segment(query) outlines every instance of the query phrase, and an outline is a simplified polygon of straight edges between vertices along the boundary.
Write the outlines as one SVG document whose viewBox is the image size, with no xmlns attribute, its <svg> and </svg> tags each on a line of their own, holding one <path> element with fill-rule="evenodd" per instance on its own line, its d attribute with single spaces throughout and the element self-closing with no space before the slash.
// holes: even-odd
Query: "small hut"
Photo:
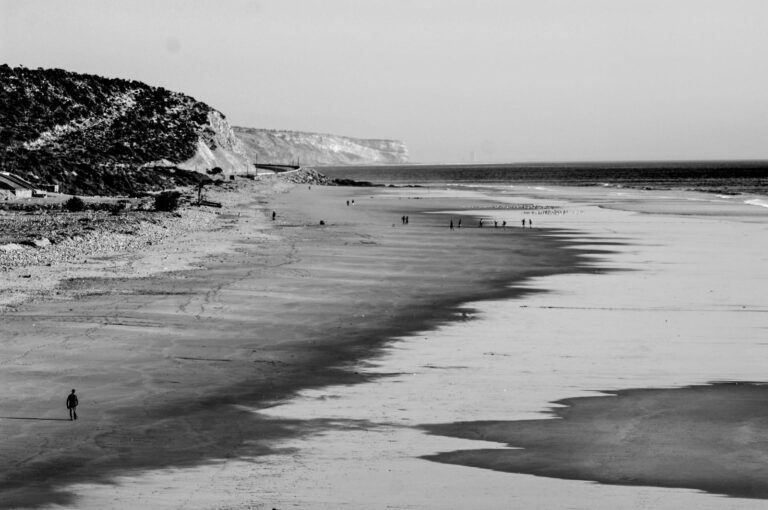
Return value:
<svg viewBox="0 0 768 510">
<path fill-rule="evenodd" d="M 32 197 L 33 193 L 36 189 L 35 185 L 27 181 L 16 175 L 9 172 L 0 172 L 0 189 L 12 191 L 17 197 Z"/>
</svg>

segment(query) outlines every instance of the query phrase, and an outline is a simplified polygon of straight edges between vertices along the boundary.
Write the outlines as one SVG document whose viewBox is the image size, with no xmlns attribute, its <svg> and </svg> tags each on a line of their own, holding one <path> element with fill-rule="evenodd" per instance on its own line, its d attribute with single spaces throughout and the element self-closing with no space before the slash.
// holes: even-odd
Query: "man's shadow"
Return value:
<svg viewBox="0 0 768 510">
<path fill-rule="evenodd" d="M 72 421 L 67 418 L 47 418 L 25 417 L 12 417 L 0 416 L 0 420 L 4 419 L 11 420 L 26 420 L 49 421 Z"/>
</svg>

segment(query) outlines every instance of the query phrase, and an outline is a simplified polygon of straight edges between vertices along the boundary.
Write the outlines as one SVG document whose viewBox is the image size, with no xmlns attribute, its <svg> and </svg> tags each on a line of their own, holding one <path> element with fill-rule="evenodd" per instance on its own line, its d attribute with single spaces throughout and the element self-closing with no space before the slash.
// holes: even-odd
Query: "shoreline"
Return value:
<svg viewBox="0 0 768 510">
<path fill-rule="evenodd" d="M 628 243 L 600 266 L 615 270 L 603 278 L 586 281 L 579 275 L 554 276 L 540 283 L 555 292 L 526 299 L 525 313 L 536 326 L 529 330 L 532 345 L 552 357 L 579 360 L 557 362 L 558 380 L 547 380 L 546 371 L 537 372 L 539 387 L 522 394 L 504 414 L 425 423 L 421 429 L 434 436 L 480 441 L 464 449 L 445 449 L 420 457 L 440 464 L 470 467 L 507 474 L 510 486 L 522 488 L 530 475 L 548 478 L 553 491 L 564 487 L 564 499 L 577 508 L 613 508 L 633 503 L 638 507 L 655 493 L 654 508 L 759 508 L 768 497 L 764 459 L 766 380 L 763 366 L 766 299 L 763 243 L 768 226 L 765 212 L 747 203 L 683 192 L 634 191 L 622 194 L 588 189 L 567 191 L 570 200 L 603 209 L 606 213 L 583 219 L 596 235 L 603 230 L 605 239 L 624 239 Z M 604 488 L 598 494 L 623 494 L 619 504 L 585 499 L 588 484 L 597 482 Z M 530 193 L 542 201 L 555 200 L 562 190 L 540 189 Z M 524 412 L 524 398 L 534 395 L 543 407 L 536 413 Z"/>
<path fill-rule="evenodd" d="M 536 276 L 585 270 L 584 249 L 573 250 L 563 231 L 466 228 L 450 234 L 443 218 L 431 212 L 456 208 L 456 202 L 403 200 L 397 204 L 383 197 L 388 193 L 369 189 L 304 187 L 298 184 L 288 193 L 252 198 L 248 211 L 272 208 L 279 212 L 274 227 L 257 222 L 250 238 L 233 237 L 232 249 L 206 262 L 206 269 L 156 275 L 152 278 L 94 278 L 69 282 L 66 290 L 83 291 L 75 301 L 34 302 L 4 315 L 13 341 L 3 349 L 11 367 L 3 381 L 14 397 L 9 407 L 41 421 L 64 413 L 52 407 L 63 387 L 78 387 L 81 395 L 81 420 L 65 432 L 54 422 L 25 422 L 0 419 L 0 426 L 14 447 L 4 451 L 5 465 L 16 467 L 2 482 L 5 505 L 73 504 L 77 497 L 66 490 L 75 481 L 105 482 L 122 473 L 167 466 L 191 466 L 232 455 L 258 455 L 270 451 L 272 440 L 302 432 L 298 425 L 256 419 L 236 405 L 267 406 L 303 388 L 365 380 L 365 376 L 344 370 L 343 366 L 374 356 L 386 340 L 413 331 L 424 331 L 461 317 L 463 303 L 523 294 L 530 291 L 508 285 Z M 30 399 L 29 370 L 41 371 L 54 388 Z M 405 210 L 411 218 L 409 227 L 389 226 Z M 27 489 L 30 483 L 46 483 L 47 491 Z M 354 206 L 343 205 L 347 196 L 357 200 Z M 466 209 L 478 206 L 477 200 L 466 200 Z M 72 376 L 73 371 L 85 369 L 93 373 Z M 43 361 L 55 357 L 54 367 Z"/>
</svg>

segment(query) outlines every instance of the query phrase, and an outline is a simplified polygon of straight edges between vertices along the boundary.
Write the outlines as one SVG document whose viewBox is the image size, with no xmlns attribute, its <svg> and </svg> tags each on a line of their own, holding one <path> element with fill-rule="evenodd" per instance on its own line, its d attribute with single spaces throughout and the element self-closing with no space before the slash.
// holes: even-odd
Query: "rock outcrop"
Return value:
<svg viewBox="0 0 768 510">
<path fill-rule="evenodd" d="M 396 140 L 370 139 L 361 139 L 335 135 L 294 131 L 274 130 L 239 127 L 234 127 L 235 133 L 243 142 L 249 158 L 260 163 L 284 164 L 297 163 L 310 166 L 359 164 L 389 164 L 406 163 L 408 159 L 408 151 L 404 142 Z"/>
</svg>

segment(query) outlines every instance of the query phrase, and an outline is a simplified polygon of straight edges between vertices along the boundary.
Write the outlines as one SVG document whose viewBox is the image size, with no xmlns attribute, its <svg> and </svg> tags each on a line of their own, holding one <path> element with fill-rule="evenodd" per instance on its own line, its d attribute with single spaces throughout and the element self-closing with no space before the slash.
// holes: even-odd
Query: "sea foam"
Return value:
<svg viewBox="0 0 768 510">
<path fill-rule="evenodd" d="M 768 201 L 764 199 L 749 199 L 751 200 L 747 200 L 743 203 L 757 206 L 764 207 L 768 207 Z"/>
</svg>

